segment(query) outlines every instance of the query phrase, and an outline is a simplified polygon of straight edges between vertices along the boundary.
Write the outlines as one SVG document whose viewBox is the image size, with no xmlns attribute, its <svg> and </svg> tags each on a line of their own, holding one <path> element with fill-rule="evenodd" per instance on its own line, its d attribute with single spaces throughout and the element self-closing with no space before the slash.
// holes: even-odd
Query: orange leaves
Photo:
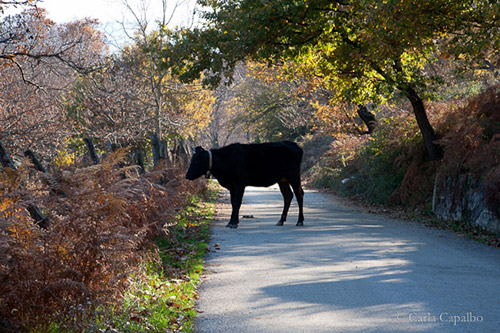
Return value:
<svg viewBox="0 0 500 333">
<path fill-rule="evenodd" d="M 466 105 L 460 106 L 452 111 L 447 112 L 445 119 L 441 119 L 443 135 L 441 142 L 446 148 L 443 166 L 452 170 L 465 170 L 480 175 L 487 175 L 494 167 L 500 163 L 500 142 L 498 139 L 498 133 L 500 133 L 500 93 L 500 86 L 496 85 L 491 87 L 483 93 L 468 100 Z"/>
<path fill-rule="evenodd" d="M 0 213 L 2 213 L 9 209 L 12 206 L 13 202 L 12 200 L 6 199 L 1 202 L 0 203 Z"/>
<path fill-rule="evenodd" d="M 47 184 L 37 180 L 38 174 L 28 173 L 28 168 L 22 167 L 16 171 L 0 170 L 0 250 L 0 278 L 3 282 L 0 286 L 0 317 L 17 324 L 24 329 L 39 327 L 43 332 L 52 321 L 68 316 L 73 318 L 65 324 L 64 330 L 80 330 L 78 325 L 86 325 L 85 320 L 99 304 L 117 301 L 127 283 L 126 278 L 135 268 L 135 264 L 140 260 L 143 248 L 148 248 L 153 236 L 162 234 L 164 225 L 173 223 L 176 210 L 186 204 L 187 187 L 179 170 L 159 171 L 139 177 L 132 169 L 117 167 L 125 155 L 122 150 L 111 155 L 101 164 L 85 168 L 69 168 L 59 173 L 47 175 L 63 191 L 56 194 L 50 191 Z M 51 223 L 47 229 L 43 230 L 36 226 L 26 210 L 26 205 L 37 202 L 45 214 L 49 215 Z M 154 184 L 158 172 L 171 181 L 165 186 Z M 25 185 L 22 190 L 17 186 L 21 181 Z M 123 172 L 128 175 L 126 179 L 122 179 Z"/>
<path fill-rule="evenodd" d="M 356 116 L 356 107 L 352 105 L 341 104 L 332 102 L 324 104 L 315 101 L 314 106 L 318 129 L 326 135 L 339 137 L 351 133 L 358 133 L 363 132 L 361 128 L 354 120 Z"/>
</svg>

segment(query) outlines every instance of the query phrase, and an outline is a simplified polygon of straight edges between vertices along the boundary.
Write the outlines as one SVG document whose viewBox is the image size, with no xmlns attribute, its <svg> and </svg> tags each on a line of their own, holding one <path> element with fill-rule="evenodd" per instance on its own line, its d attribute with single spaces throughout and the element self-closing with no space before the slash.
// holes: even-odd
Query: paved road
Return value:
<svg viewBox="0 0 500 333">
<path fill-rule="evenodd" d="M 305 197 L 305 227 L 295 227 L 297 211 L 295 200 L 289 215 L 289 221 L 282 227 L 275 226 L 281 212 L 282 200 L 278 188 L 247 188 L 240 215 L 253 215 L 254 219 L 241 219 L 239 229 L 229 229 L 224 227 L 229 219 L 230 209 L 227 203 L 221 208 L 213 227 L 212 249 L 217 243 L 220 249 L 209 255 L 206 262 L 207 272 L 200 289 L 198 308 L 200 312 L 196 325 L 198 332 L 398 332 L 405 331 L 428 332 L 500 332 L 500 251 L 450 233 L 424 227 L 416 223 L 393 220 L 380 216 L 366 214 L 344 206 L 330 196 L 314 191 L 307 191 Z"/>
</svg>

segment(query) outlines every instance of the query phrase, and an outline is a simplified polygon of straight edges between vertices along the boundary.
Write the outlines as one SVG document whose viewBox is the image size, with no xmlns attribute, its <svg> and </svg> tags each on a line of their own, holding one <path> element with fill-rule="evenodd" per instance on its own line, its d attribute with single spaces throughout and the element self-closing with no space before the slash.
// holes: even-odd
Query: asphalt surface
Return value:
<svg viewBox="0 0 500 333">
<path fill-rule="evenodd" d="M 362 213 L 358 210 L 344 206 L 334 197 L 314 191 L 305 191 L 305 227 L 295 227 L 298 209 L 294 198 L 287 222 L 283 227 L 274 226 L 281 214 L 282 198 L 277 187 L 267 188 L 247 188 L 240 216 L 252 214 L 253 218 L 241 218 L 239 229 L 225 228 L 231 212 L 227 194 L 223 204 L 219 205 L 217 217 L 213 224 L 212 251 L 206 258 L 206 271 L 199 293 L 196 332 L 490 332 L 500 332 L 500 251 L 452 233 L 425 227 L 417 223 L 395 220 L 382 216 Z"/>
</svg>

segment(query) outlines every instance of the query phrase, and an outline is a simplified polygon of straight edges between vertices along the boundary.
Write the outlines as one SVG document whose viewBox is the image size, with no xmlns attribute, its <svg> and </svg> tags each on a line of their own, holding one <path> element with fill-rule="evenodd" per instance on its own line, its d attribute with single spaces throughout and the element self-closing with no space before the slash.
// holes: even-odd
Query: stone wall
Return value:
<svg viewBox="0 0 500 333">
<path fill-rule="evenodd" d="M 480 226 L 489 231 L 500 235 L 500 218 L 486 207 L 486 203 L 484 197 L 484 185 L 480 180 L 476 180 L 469 175 L 460 175 L 456 177 L 446 176 L 442 176 L 438 174 L 435 181 L 432 206 L 432 210 L 437 217 L 445 219 L 468 221 L 474 225 Z"/>
</svg>

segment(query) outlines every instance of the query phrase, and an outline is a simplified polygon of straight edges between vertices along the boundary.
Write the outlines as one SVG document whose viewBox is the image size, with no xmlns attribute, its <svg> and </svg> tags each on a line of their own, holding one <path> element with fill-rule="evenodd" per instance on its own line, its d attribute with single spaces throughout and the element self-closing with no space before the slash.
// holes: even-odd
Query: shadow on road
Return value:
<svg viewBox="0 0 500 333">
<path fill-rule="evenodd" d="M 274 225 L 281 215 L 282 202 L 278 189 L 255 189 L 246 190 L 241 215 L 254 215 L 253 219 L 242 219 L 237 230 L 224 229 L 228 212 L 223 213 L 214 227 L 214 241 L 220 244 L 221 250 L 211 255 L 207 263 L 217 272 L 203 285 L 200 306 L 204 313 L 199 317 L 200 331 L 210 332 L 210 322 L 228 330 L 276 332 L 293 331 L 434 331 L 494 331 L 500 322 L 500 252 L 446 232 L 426 228 L 414 223 L 390 220 L 381 216 L 368 215 L 341 205 L 331 197 L 309 190 L 305 196 L 305 227 L 295 227 L 297 215 L 296 203 L 291 209 L 287 223 L 282 228 Z M 481 322 L 449 320 L 450 316 L 467 316 L 468 312 L 482 318 Z"/>
</svg>

